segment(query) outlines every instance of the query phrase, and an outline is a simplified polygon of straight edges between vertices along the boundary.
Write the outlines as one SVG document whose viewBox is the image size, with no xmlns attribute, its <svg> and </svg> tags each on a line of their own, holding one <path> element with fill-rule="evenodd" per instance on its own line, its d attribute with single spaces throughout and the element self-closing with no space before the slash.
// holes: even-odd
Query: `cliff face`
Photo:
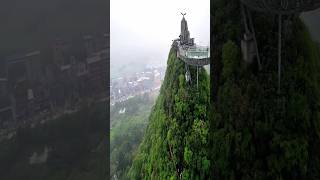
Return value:
<svg viewBox="0 0 320 180">
<path fill-rule="evenodd" d="M 185 65 L 183 61 L 179 60 L 176 56 L 176 52 L 172 49 L 169 54 L 165 78 L 158 98 L 149 118 L 149 124 L 147 128 L 145 136 L 127 176 L 129 179 L 150 179 L 154 178 L 159 179 L 177 179 L 180 177 L 191 179 L 199 178 L 204 179 L 208 178 L 210 162 L 207 152 L 208 121 L 208 114 L 207 110 L 209 99 L 209 78 L 207 72 L 202 68 L 199 69 L 199 84 L 198 89 L 196 83 L 196 68 L 190 67 L 192 81 L 189 85 L 185 80 Z"/>
<path fill-rule="evenodd" d="M 305 26 L 298 17 L 292 17 L 283 32 L 283 39 L 281 89 L 280 96 L 277 92 L 278 84 L 277 67 L 277 17 L 253 12 L 253 17 L 258 43 L 259 51 L 263 69 L 259 72 L 255 63 L 248 65 L 242 59 L 240 44 L 244 27 L 242 23 L 239 4 L 236 0 L 225 2 L 221 0 L 213 1 L 214 23 L 213 29 L 215 42 L 213 50 L 215 54 L 214 66 L 210 74 L 214 77 L 212 96 L 212 113 L 210 117 L 211 126 L 209 132 L 212 176 L 222 179 L 319 179 L 320 159 L 319 149 L 320 145 L 320 109 L 319 102 L 320 94 L 319 51 L 312 40 Z"/>
</svg>

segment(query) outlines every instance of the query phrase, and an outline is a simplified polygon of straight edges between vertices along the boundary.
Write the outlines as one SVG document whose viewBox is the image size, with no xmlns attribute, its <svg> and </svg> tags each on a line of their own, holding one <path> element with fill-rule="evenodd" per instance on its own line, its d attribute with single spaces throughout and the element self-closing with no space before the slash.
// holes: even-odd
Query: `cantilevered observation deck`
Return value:
<svg viewBox="0 0 320 180">
<path fill-rule="evenodd" d="M 189 69 L 189 66 L 196 66 L 197 68 L 197 87 L 198 85 L 198 71 L 199 67 L 200 67 L 210 64 L 210 48 L 207 46 L 200 46 L 195 44 L 193 38 L 190 38 L 190 34 L 188 30 L 188 27 L 187 22 L 184 17 L 187 14 L 180 13 L 184 16 L 181 22 L 181 33 L 179 37 L 179 38 L 174 40 L 172 45 L 175 50 L 176 50 L 177 56 L 179 59 L 185 62 L 186 72 L 186 81 L 189 82 L 191 81 L 191 77 Z"/>
<path fill-rule="evenodd" d="M 178 46 L 177 57 L 182 60 L 187 64 L 193 66 L 204 66 L 210 64 L 210 51 L 209 47 L 205 46 L 200 46 L 195 45 L 191 46 Z"/>
</svg>

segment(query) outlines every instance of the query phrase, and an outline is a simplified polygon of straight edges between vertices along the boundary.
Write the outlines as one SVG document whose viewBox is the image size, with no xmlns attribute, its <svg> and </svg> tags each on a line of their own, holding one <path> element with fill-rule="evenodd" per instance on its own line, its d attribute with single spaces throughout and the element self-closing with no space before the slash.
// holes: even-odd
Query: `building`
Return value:
<svg viewBox="0 0 320 180">
<path fill-rule="evenodd" d="M 7 82 L 8 82 L 6 78 L 0 78 L 0 128 L 7 128 L 9 123 L 9 122 L 14 120 L 15 114 L 14 109 L 12 108 L 10 96 L 9 91 L 8 93 Z"/>
<path fill-rule="evenodd" d="M 39 51 L 28 52 L 8 57 L 5 60 L 5 73 L 2 73 L 0 79 L 0 129 L 4 129 L 10 127 L 16 127 L 20 124 L 25 124 L 32 120 L 41 118 L 40 114 L 53 114 L 70 109 L 78 108 L 81 101 L 89 99 L 98 100 L 106 98 L 108 89 L 108 73 L 109 49 L 106 40 L 110 37 L 106 34 L 98 36 L 86 36 L 82 42 L 84 48 L 73 51 L 75 49 L 70 42 L 60 39 L 55 40 L 51 49 L 52 55 L 52 61 L 46 61 L 44 64 L 44 55 Z"/>
</svg>

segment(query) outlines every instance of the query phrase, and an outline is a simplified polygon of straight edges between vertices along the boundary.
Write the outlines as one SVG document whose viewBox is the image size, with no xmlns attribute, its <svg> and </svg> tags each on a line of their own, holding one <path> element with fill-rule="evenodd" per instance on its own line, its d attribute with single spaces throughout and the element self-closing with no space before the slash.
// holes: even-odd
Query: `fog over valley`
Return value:
<svg viewBox="0 0 320 180">
<path fill-rule="evenodd" d="M 203 45 L 209 45 L 210 41 L 210 1 L 200 0 L 195 4 L 192 0 L 181 0 L 175 1 L 165 0 L 161 1 L 151 0 L 139 0 L 135 1 L 127 0 L 111 0 L 110 23 L 111 38 L 110 41 L 111 52 L 110 56 L 111 60 L 111 77 L 120 72 L 121 71 L 126 71 L 134 66 L 142 67 L 147 64 L 166 65 L 166 62 L 171 45 L 173 39 L 178 38 L 180 32 L 181 12 L 187 13 L 186 17 L 188 24 L 191 37 L 195 38 L 195 43 Z M 124 66 L 129 64 L 130 63 L 130 68 Z"/>
</svg>

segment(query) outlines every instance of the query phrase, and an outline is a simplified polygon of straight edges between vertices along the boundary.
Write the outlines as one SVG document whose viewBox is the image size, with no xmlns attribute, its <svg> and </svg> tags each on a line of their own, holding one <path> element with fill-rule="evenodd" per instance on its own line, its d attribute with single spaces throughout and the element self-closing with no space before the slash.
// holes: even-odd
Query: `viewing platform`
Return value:
<svg viewBox="0 0 320 180">
<path fill-rule="evenodd" d="M 209 46 L 200 46 L 195 44 L 194 42 L 194 38 L 190 38 L 190 34 L 188 28 L 187 22 L 184 17 L 186 14 L 180 13 L 184 16 L 181 22 L 181 33 L 177 39 L 173 40 L 173 42 L 172 47 L 176 50 L 177 54 L 177 57 L 182 60 L 188 65 L 195 66 L 204 66 L 210 64 L 210 50 Z"/>
<path fill-rule="evenodd" d="M 187 82 L 191 82 L 191 74 L 189 70 L 189 66 L 195 66 L 197 69 L 197 78 L 196 76 L 197 84 L 197 88 L 198 86 L 199 67 L 205 66 L 210 64 L 210 50 L 209 46 L 200 46 L 195 44 L 194 42 L 194 38 L 190 38 L 190 34 L 188 28 L 187 22 L 184 17 L 186 14 L 180 13 L 184 16 L 181 22 L 181 34 L 180 34 L 178 39 L 173 40 L 173 42 L 172 46 L 176 51 L 177 58 L 185 62 L 185 67 L 186 71 L 185 76 Z"/>
<path fill-rule="evenodd" d="M 193 66 L 204 66 L 210 64 L 210 51 L 209 47 L 205 46 L 195 46 L 197 45 L 191 46 L 179 46 L 178 44 L 177 57 L 182 60 L 187 64 Z"/>
</svg>

